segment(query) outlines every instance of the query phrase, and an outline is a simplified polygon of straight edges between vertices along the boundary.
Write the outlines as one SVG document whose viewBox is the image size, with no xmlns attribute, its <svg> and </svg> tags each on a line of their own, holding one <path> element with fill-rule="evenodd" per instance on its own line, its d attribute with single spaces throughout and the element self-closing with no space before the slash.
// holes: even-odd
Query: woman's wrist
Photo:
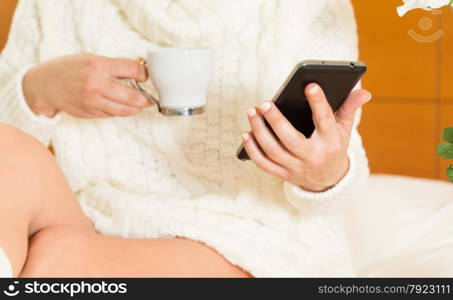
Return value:
<svg viewBox="0 0 453 300">
<path fill-rule="evenodd" d="M 58 110 L 50 106 L 43 98 L 39 96 L 39 92 L 34 88 L 36 82 L 35 77 L 36 67 L 32 67 L 25 75 L 22 82 L 22 87 L 24 96 L 27 103 L 30 109 L 37 115 L 43 115 L 52 118 L 57 114 Z"/>
<path fill-rule="evenodd" d="M 300 188 L 308 192 L 317 193 L 321 193 L 331 189 L 337 185 L 347 174 L 349 170 L 350 166 L 350 162 L 348 156 L 346 155 L 342 161 L 337 169 L 340 171 L 336 173 L 340 175 L 336 175 L 332 177 L 335 179 L 326 180 L 321 183 L 312 184 L 308 186 L 299 185 Z"/>
</svg>

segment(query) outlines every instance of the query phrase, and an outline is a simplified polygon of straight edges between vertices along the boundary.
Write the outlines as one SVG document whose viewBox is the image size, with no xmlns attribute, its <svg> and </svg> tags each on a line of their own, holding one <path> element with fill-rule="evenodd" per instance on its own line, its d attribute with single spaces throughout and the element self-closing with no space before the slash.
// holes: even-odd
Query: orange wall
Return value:
<svg viewBox="0 0 453 300">
<path fill-rule="evenodd" d="M 17 3 L 17 0 L 1 0 L 0 3 L 0 50 L 4 47 L 9 29 L 9 27 L 11 20 L 13 12 Z"/>
<path fill-rule="evenodd" d="M 446 161 L 439 159 L 435 154 L 436 145 L 440 140 L 443 127 L 453 126 L 453 54 L 453 11 L 447 7 L 436 13 L 421 10 L 413 11 L 401 19 L 397 16 L 395 8 L 403 2 L 399 0 L 376 1 L 372 0 L 352 0 L 355 6 L 359 26 L 361 57 L 369 66 L 369 71 L 364 80 L 364 87 L 371 90 L 375 98 L 364 110 L 361 132 L 369 155 L 372 172 L 400 174 L 432 178 L 445 178 Z M 420 42 L 437 33 L 443 33 L 442 37 L 431 42 Z M 414 38 L 409 35 L 410 31 L 419 35 Z"/>
<path fill-rule="evenodd" d="M 453 55 L 447 55 L 453 53 L 453 12 L 449 7 L 442 10 L 442 15 L 424 11 L 413 11 L 401 19 L 396 15 L 395 8 L 403 1 L 397 0 L 352 0 L 355 6 L 359 25 L 361 59 L 369 65 L 369 71 L 364 80 L 364 87 L 370 89 L 374 95 L 374 100 L 364 108 L 361 130 L 369 157 L 372 171 L 376 173 L 387 173 L 445 179 L 444 175 L 447 162 L 436 157 L 435 148 L 440 139 L 442 127 L 453 126 Z M 11 16 L 17 0 L 0 0 L 0 49 L 2 49 L 6 38 Z M 441 30 L 445 34 L 439 39 L 430 43 L 421 43 L 408 36 L 409 29 L 425 38 Z M 424 27 L 420 28 L 420 22 L 425 22 Z M 428 27 L 430 19 L 432 23 L 432 28 Z"/>
</svg>

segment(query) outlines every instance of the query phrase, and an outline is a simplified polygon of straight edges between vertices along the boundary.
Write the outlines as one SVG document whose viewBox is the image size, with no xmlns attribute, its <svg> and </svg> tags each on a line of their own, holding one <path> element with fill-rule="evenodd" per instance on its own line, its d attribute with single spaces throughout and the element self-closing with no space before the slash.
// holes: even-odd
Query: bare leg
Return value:
<svg viewBox="0 0 453 300">
<path fill-rule="evenodd" d="M 28 240 L 30 236 L 49 226 L 78 228 L 89 231 L 93 230 L 91 224 L 84 216 L 68 185 L 50 153 L 34 139 L 9 126 L 0 125 L 0 176 L 0 245 L 5 251 L 12 265 L 14 276 L 18 275 L 22 269 L 27 256 Z"/>
<path fill-rule="evenodd" d="M 190 240 L 173 238 L 163 239 L 129 239 L 110 237 L 64 228 L 49 230 L 32 243 L 30 260 L 21 276 L 26 277 L 249 277 L 249 275 L 227 261 L 214 250 L 202 244 Z M 54 241 L 58 241 L 56 246 Z"/>
<path fill-rule="evenodd" d="M 25 277 L 150 277 L 244 277 L 249 275 L 233 265 L 212 249 L 200 243 L 183 239 L 151 239 L 147 240 L 118 238 L 103 236 L 96 233 L 88 219 L 84 216 L 80 207 L 51 154 L 34 139 L 6 125 L 0 125 L 0 139 L 2 146 L 0 150 L 0 245 L 6 252 L 13 266 L 14 275 Z"/>
</svg>

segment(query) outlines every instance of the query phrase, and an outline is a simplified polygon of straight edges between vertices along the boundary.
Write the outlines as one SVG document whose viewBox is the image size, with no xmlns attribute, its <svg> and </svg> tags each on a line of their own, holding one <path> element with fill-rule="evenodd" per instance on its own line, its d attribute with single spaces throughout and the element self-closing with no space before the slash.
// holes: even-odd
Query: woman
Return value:
<svg viewBox="0 0 453 300">
<path fill-rule="evenodd" d="M 349 1 L 253 0 L 249 1 L 205 0 L 170 1 L 106 0 L 89 1 L 54 0 L 32 1 L 22 0 L 18 6 L 8 44 L 2 55 L 0 69 L 0 119 L 30 134 L 52 148 L 69 186 L 48 152 L 33 139 L 7 126 L 1 126 L 1 141 L 8 141 L 1 154 L 2 199 L 0 244 L 5 253 L 3 261 L 11 262 L 13 276 L 352 276 L 361 274 L 351 257 L 353 253 L 342 208 L 356 199 L 368 176 L 367 160 L 354 122 L 355 112 L 372 97 L 363 89 L 353 92 L 336 115 L 332 113 L 319 86 L 310 84 L 306 92 L 315 117 L 316 131 L 310 140 L 295 131 L 272 104 L 264 101 L 271 98 L 294 65 L 302 59 L 326 59 L 353 60 L 357 58 L 354 16 Z M 120 83 L 120 79 L 131 78 L 144 82 L 146 74 L 136 59 L 152 48 L 188 45 L 214 48 L 217 60 L 216 76 L 210 91 L 207 114 L 194 118 L 164 118 L 137 91 Z M 254 164 L 241 162 L 233 157 L 241 136 L 250 127 L 251 131 L 244 134 L 244 145 Z M 275 139 L 264 126 L 267 119 L 280 139 Z"/>
</svg>

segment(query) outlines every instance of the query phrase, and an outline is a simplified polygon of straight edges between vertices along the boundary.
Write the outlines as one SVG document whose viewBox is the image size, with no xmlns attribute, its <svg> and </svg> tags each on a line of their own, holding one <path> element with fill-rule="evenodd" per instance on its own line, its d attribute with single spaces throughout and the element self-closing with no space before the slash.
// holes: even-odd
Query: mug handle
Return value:
<svg viewBox="0 0 453 300">
<path fill-rule="evenodd" d="M 161 108 L 159 100 L 157 99 L 149 93 L 134 79 L 130 79 L 129 81 L 132 87 L 140 91 L 150 103 L 157 105 L 157 106 L 160 112 L 161 110 Z M 141 58 L 139 58 L 139 63 L 145 67 L 145 70 L 147 70 L 147 62 L 145 59 Z"/>
</svg>

